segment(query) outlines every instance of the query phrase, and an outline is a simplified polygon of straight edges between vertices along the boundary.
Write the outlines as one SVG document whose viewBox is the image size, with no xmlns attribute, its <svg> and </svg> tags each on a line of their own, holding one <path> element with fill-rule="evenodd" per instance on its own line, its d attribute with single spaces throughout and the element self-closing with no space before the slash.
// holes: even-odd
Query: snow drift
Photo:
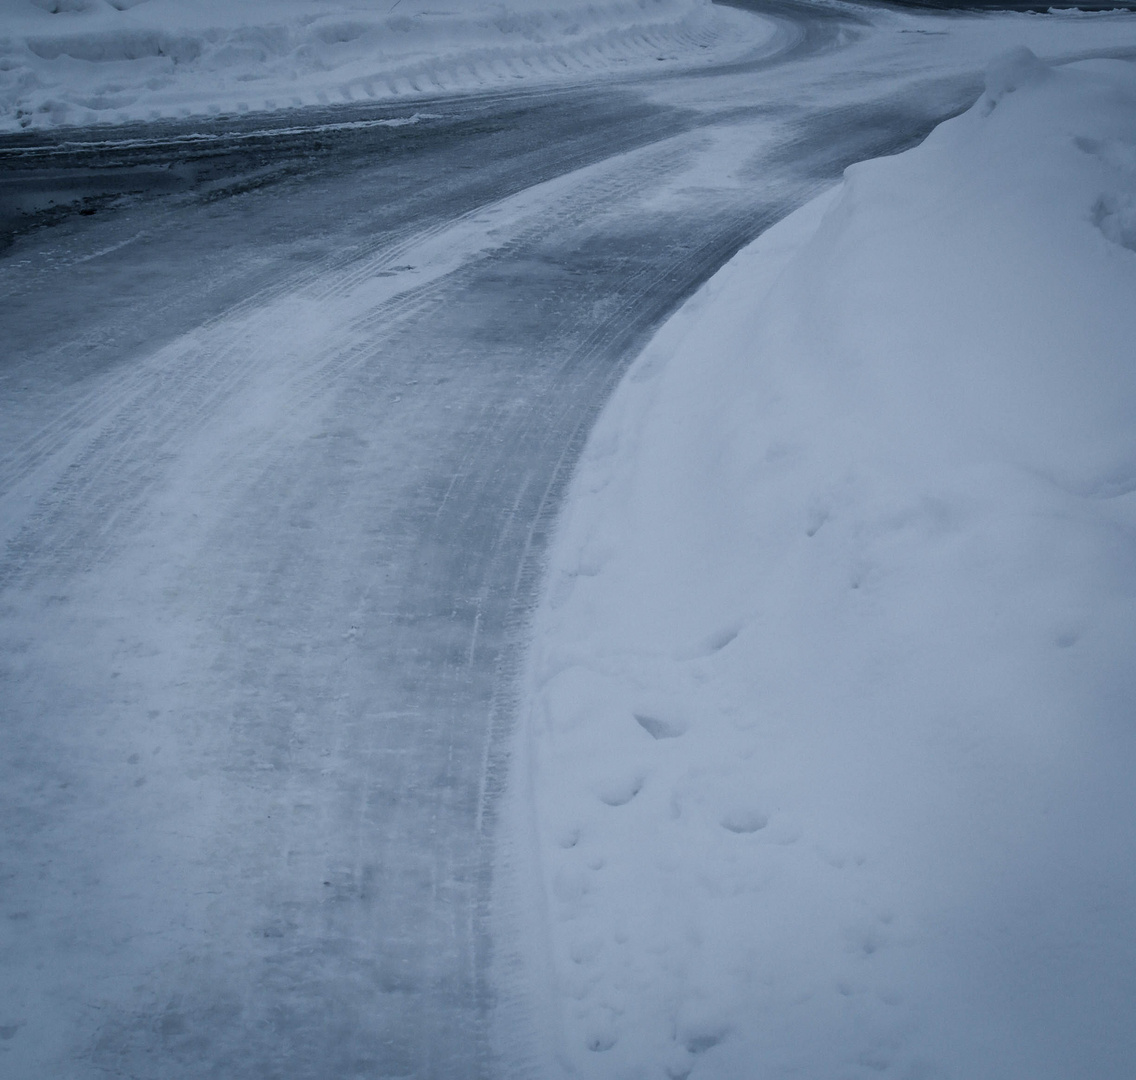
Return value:
<svg viewBox="0 0 1136 1080">
<path fill-rule="evenodd" d="M 531 911 L 527 948 L 546 1074 L 610 1077 L 898 1077 L 994 1080 L 1129 1076 L 1136 1067 L 1136 812 L 1130 794 L 1136 756 L 1136 145 L 1136 67 L 1113 60 L 1051 68 L 1021 49 L 993 64 L 982 100 L 907 153 L 849 168 L 841 186 L 771 229 L 712 279 L 663 329 L 633 367 L 591 435 L 553 546 L 527 674 L 503 880 L 516 880 L 533 850 L 539 867 L 519 905 Z"/>
<path fill-rule="evenodd" d="M 293 108 L 298 106 L 424 96 L 529 83 L 553 83 L 674 65 L 702 65 L 746 53 L 771 35 L 771 23 L 739 12 L 710 6 L 709 0 L 512 0 L 500 4 L 477 0 L 441 5 L 412 0 L 378 4 L 357 0 L 3 0 L 0 4 L 0 131 L 57 124 L 81 124 Z"/>
</svg>

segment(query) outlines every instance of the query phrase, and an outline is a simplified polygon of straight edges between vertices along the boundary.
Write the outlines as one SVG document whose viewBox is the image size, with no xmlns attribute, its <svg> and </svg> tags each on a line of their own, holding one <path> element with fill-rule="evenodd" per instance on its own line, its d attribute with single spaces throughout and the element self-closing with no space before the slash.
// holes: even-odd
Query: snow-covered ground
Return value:
<svg viewBox="0 0 1136 1080">
<path fill-rule="evenodd" d="M 640 360 L 595 432 L 552 556 L 504 825 L 496 830 L 515 671 L 555 504 L 594 414 L 650 327 L 746 239 L 835 181 L 839 165 L 905 144 L 975 97 L 988 56 L 1021 41 L 1049 60 L 1136 48 L 1136 19 L 1113 15 L 948 16 L 775 1 L 779 28 L 685 0 L 325 3 L 0 3 L 9 129 L 343 102 L 509 87 L 478 106 L 436 101 L 395 154 L 367 128 L 419 110 L 376 108 L 351 140 L 260 185 L 209 179 L 184 198 L 128 197 L 19 236 L 1 261 L 0 532 L 11 538 L 0 573 L 0 1073 L 6 1078 L 516 1077 L 597 1076 L 1051 1078 L 1131 1077 L 1132 946 L 1126 710 L 1131 524 L 1123 362 L 1132 337 L 1133 93 L 1123 64 L 1049 70 L 1020 55 L 993 74 L 989 98 L 908 156 L 854 170 L 842 188 L 765 235 L 693 300 Z M 669 77 L 743 50 L 762 59 Z M 579 94 L 526 93 L 578 79 Z M 286 134 L 303 151 L 304 116 Z"/>
<path fill-rule="evenodd" d="M 840 184 L 747 247 L 672 318 L 632 368 L 592 433 L 552 548 L 546 597 L 536 615 L 510 812 L 515 845 L 502 856 L 527 928 L 541 1076 L 762 1078 L 899 1076 L 911 1080 L 1120 1080 L 1136 1071 L 1136 813 L 1130 791 L 1136 763 L 1136 353 L 1136 65 L 1103 59 L 1052 68 L 1021 48 L 992 65 L 981 100 L 908 153 L 851 167 Z M 541 869 L 525 882 L 526 849 Z"/>
<path fill-rule="evenodd" d="M 424 0 L 270 0 L 0 0 L 0 130 L 283 109 L 340 102 L 413 98 L 479 89 L 590 80 L 614 73 L 709 65 L 751 52 L 773 36 L 773 24 L 702 0 L 456 0 L 441 4 Z"/>
</svg>

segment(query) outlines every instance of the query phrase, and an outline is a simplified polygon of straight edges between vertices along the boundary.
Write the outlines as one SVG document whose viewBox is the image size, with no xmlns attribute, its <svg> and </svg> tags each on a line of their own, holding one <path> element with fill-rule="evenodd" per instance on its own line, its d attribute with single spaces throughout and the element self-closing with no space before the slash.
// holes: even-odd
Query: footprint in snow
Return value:
<svg viewBox="0 0 1136 1080">
<path fill-rule="evenodd" d="M 629 803 L 642 789 L 645 779 L 642 775 L 635 775 L 607 781 L 598 786 L 597 793 L 601 801 L 609 806 L 616 807 Z"/>
<path fill-rule="evenodd" d="M 817 506 L 813 506 L 809 510 L 806 516 L 806 536 L 812 538 L 824 526 L 829 519 L 829 511 L 827 507 Z"/>
<path fill-rule="evenodd" d="M 570 955 L 572 962 L 578 965 L 584 965 L 592 963 L 598 958 L 603 946 L 603 939 L 597 937 L 577 942 L 570 948 Z"/>
<path fill-rule="evenodd" d="M 723 1027 L 701 1027 L 690 1030 L 682 1036 L 682 1043 L 689 1054 L 696 1055 L 704 1053 L 721 1043 L 727 1033 L 727 1029 Z"/>
<path fill-rule="evenodd" d="M 693 658 L 698 659 L 704 658 L 720 652 L 732 643 L 744 628 L 744 622 L 734 622 L 720 628 L 709 635 L 703 642 Z"/>
<path fill-rule="evenodd" d="M 657 740 L 675 738 L 684 734 L 687 729 L 686 722 L 677 718 L 634 713 L 634 717 L 637 723 L 653 738 Z"/>
<path fill-rule="evenodd" d="M 720 819 L 721 826 L 731 832 L 738 834 L 748 834 L 762 830 L 767 826 L 769 820 L 767 815 L 756 810 L 736 807 L 727 811 Z"/>
<path fill-rule="evenodd" d="M 576 847 L 581 838 L 581 830 L 577 827 L 571 827 L 563 831 L 558 835 L 557 842 L 562 849 L 570 849 Z"/>
</svg>

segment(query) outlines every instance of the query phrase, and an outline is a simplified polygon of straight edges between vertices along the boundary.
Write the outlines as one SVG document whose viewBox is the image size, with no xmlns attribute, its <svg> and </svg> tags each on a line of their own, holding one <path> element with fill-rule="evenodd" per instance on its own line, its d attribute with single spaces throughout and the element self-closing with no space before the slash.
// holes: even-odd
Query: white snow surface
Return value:
<svg viewBox="0 0 1136 1080">
<path fill-rule="evenodd" d="M 983 98 L 911 151 L 849 168 L 842 183 L 746 247 L 671 319 L 636 362 L 591 434 L 554 541 L 527 672 L 511 805 L 511 875 L 531 851 L 539 868 L 518 905 L 530 914 L 527 938 L 543 1076 L 833 1080 L 884 1075 L 914 1080 L 1119 1080 L 1136 1072 L 1136 811 L 1131 795 L 1136 752 L 1136 66 L 1115 60 L 1048 66 L 1022 47 L 991 65 Z"/>
<path fill-rule="evenodd" d="M 706 66 L 751 52 L 774 36 L 772 22 L 699 0 L 392 0 L 39 0 L 0 0 L 0 130 L 279 110 L 311 105 L 402 99 L 535 84 L 554 84 L 670 67 Z"/>
</svg>

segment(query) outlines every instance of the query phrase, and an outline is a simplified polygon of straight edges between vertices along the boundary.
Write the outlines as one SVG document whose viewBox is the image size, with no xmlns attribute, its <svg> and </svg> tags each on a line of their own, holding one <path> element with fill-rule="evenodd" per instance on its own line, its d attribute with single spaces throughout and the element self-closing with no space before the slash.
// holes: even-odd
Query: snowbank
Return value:
<svg viewBox="0 0 1136 1080">
<path fill-rule="evenodd" d="M 840 187 L 787 219 L 739 255 L 671 320 L 633 367 L 592 434 L 560 525 L 535 626 L 503 876 L 516 875 L 531 846 L 541 866 L 527 897 L 529 975 L 548 982 L 533 1026 L 549 1033 L 541 1076 L 761 1078 L 1120 1078 L 1136 1071 L 1136 808 L 1131 797 L 1136 742 L 1136 67 L 1113 60 L 1050 68 L 1022 49 L 993 65 L 983 99 L 910 152 L 850 168 Z"/>
<path fill-rule="evenodd" d="M 700 0 L 457 0 L 445 5 L 416 0 L 377 3 L 355 0 L 0 0 L 0 131 L 57 124 L 86 124 L 199 114 L 273 110 L 332 102 L 410 97 L 515 85 L 517 80 L 552 82 L 672 65 L 701 65 L 744 54 L 772 35 L 772 23 Z"/>
</svg>

